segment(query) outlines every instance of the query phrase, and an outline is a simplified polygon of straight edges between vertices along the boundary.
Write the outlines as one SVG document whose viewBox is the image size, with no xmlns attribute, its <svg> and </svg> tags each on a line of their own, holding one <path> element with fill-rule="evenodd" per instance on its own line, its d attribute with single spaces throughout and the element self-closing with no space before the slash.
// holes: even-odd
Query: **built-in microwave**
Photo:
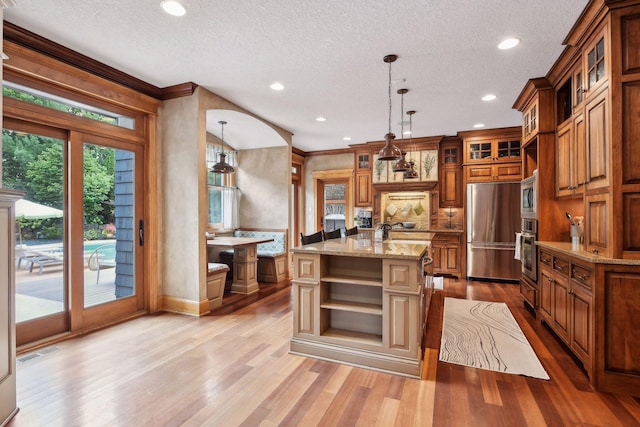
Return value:
<svg viewBox="0 0 640 427">
<path fill-rule="evenodd" d="M 521 181 L 521 194 L 520 192 L 521 200 L 521 218 L 533 219 L 537 219 L 537 173 L 535 173 L 531 176 Z"/>
</svg>

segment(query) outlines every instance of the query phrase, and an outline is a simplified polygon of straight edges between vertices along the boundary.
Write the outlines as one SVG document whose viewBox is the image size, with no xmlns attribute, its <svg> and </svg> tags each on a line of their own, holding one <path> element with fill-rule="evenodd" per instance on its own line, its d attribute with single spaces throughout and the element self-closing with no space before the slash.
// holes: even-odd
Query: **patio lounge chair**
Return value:
<svg viewBox="0 0 640 427">
<path fill-rule="evenodd" d="M 35 264 L 40 268 L 38 274 L 42 274 L 44 266 L 49 266 L 60 265 L 64 264 L 63 253 L 59 251 L 40 251 L 34 250 L 30 252 L 29 257 L 25 260 L 29 265 L 29 272 L 31 273 Z"/>
<path fill-rule="evenodd" d="M 115 259 L 105 259 L 104 250 L 106 247 L 112 248 L 112 245 L 103 245 L 98 247 L 93 251 L 88 260 L 87 263 L 88 266 L 91 271 L 97 271 L 96 284 L 98 284 L 100 276 L 100 271 L 105 269 L 114 268 L 116 267 L 116 263 Z M 103 250 L 103 253 L 100 253 L 101 249 Z"/>
</svg>

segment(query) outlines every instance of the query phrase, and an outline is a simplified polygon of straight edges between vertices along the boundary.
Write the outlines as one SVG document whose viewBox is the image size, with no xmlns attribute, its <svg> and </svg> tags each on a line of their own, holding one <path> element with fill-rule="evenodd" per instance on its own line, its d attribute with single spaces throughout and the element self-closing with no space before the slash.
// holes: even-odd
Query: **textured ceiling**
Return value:
<svg viewBox="0 0 640 427">
<path fill-rule="evenodd" d="M 528 79 L 545 75 L 564 48 L 561 43 L 588 0 L 298 0 L 183 0 L 188 14 L 179 18 L 167 15 L 159 8 L 160 0 L 16 0 L 17 6 L 4 10 L 6 20 L 161 88 L 192 81 L 293 133 L 293 145 L 305 151 L 334 149 L 384 138 L 388 125 L 388 65 L 381 60 L 389 53 L 400 57 L 392 66 L 393 84 L 392 131 L 400 138 L 400 97 L 396 92 L 401 86 L 410 90 L 404 97 L 405 110 L 417 110 L 413 118 L 414 136 L 454 135 L 480 122 L 490 128 L 520 125 L 520 114 L 511 107 Z M 261 134 L 265 127 L 230 121 L 225 128 L 225 141 L 238 149 L 273 144 Z M 506 36 L 520 37 L 521 45 L 504 52 L 495 47 Z M 268 86 L 276 80 L 286 86 L 282 92 L 272 91 Z M 497 100 L 487 103 L 479 99 L 488 92 L 497 95 Z M 219 135 L 218 115 L 207 128 Z M 314 121 L 319 114 L 328 118 L 326 122 Z M 238 140 L 231 139 L 237 130 Z"/>
</svg>

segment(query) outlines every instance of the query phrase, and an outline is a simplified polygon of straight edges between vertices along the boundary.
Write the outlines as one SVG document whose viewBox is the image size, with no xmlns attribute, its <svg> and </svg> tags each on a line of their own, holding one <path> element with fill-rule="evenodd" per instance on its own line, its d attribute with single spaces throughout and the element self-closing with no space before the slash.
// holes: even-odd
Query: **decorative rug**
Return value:
<svg viewBox="0 0 640 427">
<path fill-rule="evenodd" d="M 523 375 L 548 381 L 549 377 L 505 303 L 486 302 L 446 297 L 444 304 L 444 316 L 439 361 L 506 373 Z"/>
</svg>

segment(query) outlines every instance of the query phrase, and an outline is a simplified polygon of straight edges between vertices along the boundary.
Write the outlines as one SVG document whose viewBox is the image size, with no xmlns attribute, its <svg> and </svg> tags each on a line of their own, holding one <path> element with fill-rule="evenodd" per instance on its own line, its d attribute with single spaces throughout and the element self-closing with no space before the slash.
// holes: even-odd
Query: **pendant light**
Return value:
<svg viewBox="0 0 640 427">
<path fill-rule="evenodd" d="M 391 81 L 391 63 L 397 60 L 397 55 L 388 55 L 383 58 L 384 62 L 389 63 L 389 71 L 388 92 L 389 104 L 388 127 L 388 132 L 385 136 L 385 146 L 380 151 L 378 155 L 379 160 L 389 161 L 398 160 L 402 158 L 401 150 L 393 144 L 395 136 L 391 131 Z"/>
<path fill-rule="evenodd" d="M 228 123 L 225 121 L 219 121 L 218 123 L 220 124 L 222 129 L 221 136 L 221 151 L 219 154 L 219 161 L 211 168 L 211 172 L 214 173 L 226 174 L 235 172 L 234 168 L 226 162 L 226 155 L 224 152 L 224 126 Z"/>
<path fill-rule="evenodd" d="M 411 168 L 410 164 L 406 160 L 406 152 L 402 150 L 404 143 L 404 104 L 403 102 L 404 96 L 408 91 L 408 89 L 400 89 L 396 92 L 401 95 L 401 148 L 401 152 L 402 156 L 395 164 L 393 168 L 393 172 L 403 172 L 407 171 Z"/>
<path fill-rule="evenodd" d="M 417 112 L 414 110 L 410 110 L 405 114 L 409 115 L 410 137 L 409 146 L 410 154 L 410 158 L 409 162 L 410 168 L 404 172 L 404 179 L 417 179 L 419 176 L 416 170 L 416 166 L 413 158 L 412 129 L 412 116 Z"/>
</svg>

